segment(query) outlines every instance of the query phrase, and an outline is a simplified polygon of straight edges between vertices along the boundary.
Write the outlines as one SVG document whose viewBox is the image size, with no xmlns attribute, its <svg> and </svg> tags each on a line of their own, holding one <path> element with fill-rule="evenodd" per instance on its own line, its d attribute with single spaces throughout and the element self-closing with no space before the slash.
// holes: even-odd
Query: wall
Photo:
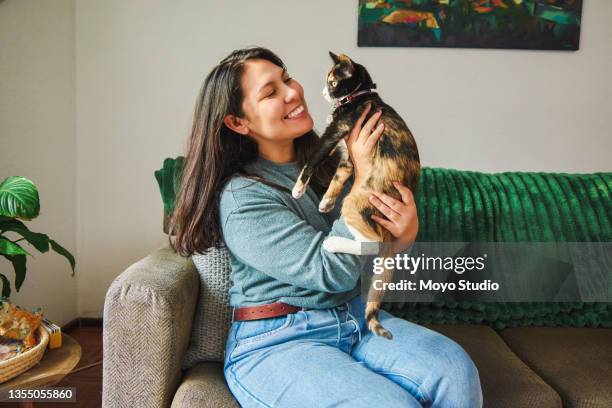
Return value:
<svg viewBox="0 0 612 408">
<path fill-rule="evenodd" d="M 40 217 L 26 223 L 33 231 L 46 233 L 74 254 L 76 250 L 75 137 L 75 97 L 74 2 L 70 0 L 41 1 L 37 0 L 6 0 L 0 3 L 0 181 L 11 175 L 20 175 L 30 179 L 38 186 L 41 205 Z M 26 243 L 25 248 L 36 258 L 28 257 L 27 279 L 18 293 L 14 291 L 14 274 L 11 264 L 3 258 L 0 259 L 0 271 L 11 279 L 13 290 L 12 301 L 29 309 L 42 307 L 45 315 L 60 324 L 64 324 L 76 317 L 76 288 L 80 273 L 72 277 L 68 262 L 54 252 L 42 254 Z"/>
<path fill-rule="evenodd" d="M 369 68 L 383 96 L 406 120 L 418 140 L 423 165 L 490 171 L 520 170 L 574 172 L 610 171 L 612 108 L 607 96 L 612 95 L 612 84 L 607 73 L 612 72 L 612 26 L 608 23 L 612 13 L 612 2 L 605 0 L 585 1 L 580 51 L 576 52 L 554 52 L 502 50 L 390 48 L 356 48 L 357 1 L 228 1 L 79 0 L 76 4 L 76 103 L 77 229 L 79 261 L 78 311 L 80 316 L 101 316 L 104 294 L 115 275 L 165 241 L 161 228 L 162 205 L 153 174 L 164 158 L 183 154 L 197 91 L 210 68 L 234 48 L 264 44 L 285 59 L 291 74 L 305 86 L 307 102 L 320 130 L 330 107 L 319 94 L 329 65 L 328 50 L 347 53 Z"/>
</svg>

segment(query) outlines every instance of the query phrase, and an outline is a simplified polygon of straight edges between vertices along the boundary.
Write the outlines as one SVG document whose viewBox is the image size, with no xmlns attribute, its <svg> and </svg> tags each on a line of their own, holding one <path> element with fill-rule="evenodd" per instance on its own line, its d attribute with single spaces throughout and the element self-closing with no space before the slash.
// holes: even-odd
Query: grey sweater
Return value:
<svg viewBox="0 0 612 408">
<path fill-rule="evenodd" d="M 298 306 L 321 309 L 336 306 L 347 301 L 360 292 L 359 277 L 367 257 L 341 253 L 329 253 L 321 247 L 327 236 L 338 236 L 354 239 L 340 214 L 341 201 L 350 190 L 351 182 L 347 183 L 333 210 L 326 214 L 318 212 L 319 199 L 310 186 L 299 200 L 293 199 L 289 193 L 248 178 L 235 176 L 224 185 L 220 200 L 220 219 L 224 241 L 229 251 L 231 262 L 231 278 L 233 285 L 230 290 L 230 305 L 235 306 L 249 306 L 279 301 Z M 295 162 L 280 164 L 259 157 L 255 162 L 247 166 L 247 170 L 291 190 L 300 171 Z"/>
</svg>

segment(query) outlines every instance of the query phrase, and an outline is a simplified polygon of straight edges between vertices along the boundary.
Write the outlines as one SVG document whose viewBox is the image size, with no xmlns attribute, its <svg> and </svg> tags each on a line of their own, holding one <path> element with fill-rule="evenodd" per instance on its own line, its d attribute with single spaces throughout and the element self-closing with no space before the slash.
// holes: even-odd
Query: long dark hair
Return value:
<svg viewBox="0 0 612 408">
<path fill-rule="evenodd" d="M 169 241 L 172 248 L 183 256 L 190 256 L 195 253 L 202 253 L 210 247 L 219 247 L 223 246 L 219 214 L 219 200 L 223 185 L 234 175 L 241 175 L 278 188 L 283 188 L 255 174 L 250 174 L 244 169 L 245 165 L 256 160 L 259 151 L 256 142 L 229 129 L 223 122 L 224 117 L 229 114 L 244 118 L 244 113 L 242 109 L 243 93 L 240 82 L 245 64 L 249 59 L 264 59 L 286 70 L 282 60 L 270 50 L 260 47 L 254 47 L 234 51 L 213 68 L 205 80 L 196 103 L 193 125 L 185 159 L 181 173 L 181 186 L 176 199 L 175 209 L 169 223 Z M 339 158 L 335 155 L 318 168 L 311 181 L 312 188 L 321 196 L 334 173 Z M 294 140 L 297 164 L 302 167 L 314 148 L 319 138 L 313 130 Z"/>
</svg>

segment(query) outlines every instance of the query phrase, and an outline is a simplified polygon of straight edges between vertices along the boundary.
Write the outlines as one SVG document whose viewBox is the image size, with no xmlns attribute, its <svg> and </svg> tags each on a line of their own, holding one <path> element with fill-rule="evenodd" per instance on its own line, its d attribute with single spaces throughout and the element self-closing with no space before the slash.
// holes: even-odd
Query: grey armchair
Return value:
<svg viewBox="0 0 612 408">
<path fill-rule="evenodd" d="M 223 375 L 221 363 L 200 363 L 183 373 L 181 363 L 188 346 L 198 294 L 199 283 L 198 274 L 191 259 L 180 257 L 165 245 L 129 267 L 114 280 L 106 294 L 103 321 L 103 390 L 102 407 L 118 407 L 238 407 L 227 387 Z"/>
</svg>

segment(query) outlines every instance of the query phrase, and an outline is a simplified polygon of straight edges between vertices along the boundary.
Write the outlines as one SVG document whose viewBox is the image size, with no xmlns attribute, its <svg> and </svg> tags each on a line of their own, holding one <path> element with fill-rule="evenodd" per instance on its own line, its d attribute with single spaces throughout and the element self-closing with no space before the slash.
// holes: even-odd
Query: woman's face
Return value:
<svg viewBox="0 0 612 408">
<path fill-rule="evenodd" d="M 283 141 L 292 140 L 303 135 L 312 129 L 314 124 L 307 107 L 302 86 L 280 67 L 266 60 L 260 59 L 248 60 L 245 65 L 241 81 L 244 98 L 242 107 L 245 115 L 245 125 L 248 129 L 248 134 L 257 140 L 276 141 Z"/>
</svg>

